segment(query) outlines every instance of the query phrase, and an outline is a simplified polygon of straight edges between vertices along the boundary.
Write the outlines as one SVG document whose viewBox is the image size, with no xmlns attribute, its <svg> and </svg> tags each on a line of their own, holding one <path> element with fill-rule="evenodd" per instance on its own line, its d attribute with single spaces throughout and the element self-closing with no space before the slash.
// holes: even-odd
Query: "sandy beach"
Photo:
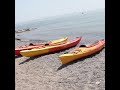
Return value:
<svg viewBox="0 0 120 90">
<path fill-rule="evenodd" d="M 99 53 L 87 58 L 77 60 L 65 65 L 62 65 L 62 64 L 58 58 L 58 56 L 77 47 L 78 46 L 76 46 L 69 49 L 55 53 L 34 57 L 32 58 L 20 56 L 15 56 L 15 90 L 105 90 L 105 48 Z M 15 40 L 15 45 L 16 47 L 24 45 L 31 43 L 40 43 L 45 41 L 25 41 Z M 82 40 L 81 40 L 80 44 L 77 45 L 79 45 L 84 43 L 93 42 L 93 40 L 90 40 L 84 39 Z"/>
<path fill-rule="evenodd" d="M 61 16 L 57 18 L 55 18 L 55 17 L 42 20 L 37 20 L 26 23 L 16 25 L 15 30 L 15 47 L 24 46 L 22 45 L 27 45 L 30 43 L 36 43 L 47 42 L 47 41 L 59 39 L 67 36 L 70 39 L 74 39 L 75 37 L 82 36 L 82 38 L 80 42 L 77 46 L 58 52 L 48 54 L 31 58 L 27 57 L 19 56 L 15 56 L 15 90 L 105 90 L 105 48 L 100 52 L 92 56 L 85 58 L 76 60 L 68 64 L 64 65 L 63 66 L 61 62 L 58 57 L 58 56 L 62 54 L 72 50 L 82 44 L 88 44 L 92 43 L 97 40 L 104 39 L 105 39 L 105 14 L 104 10 L 97 11 L 91 11 L 83 13 L 85 14 L 79 13 L 74 13 L 69 15 Z"/>
</svg>

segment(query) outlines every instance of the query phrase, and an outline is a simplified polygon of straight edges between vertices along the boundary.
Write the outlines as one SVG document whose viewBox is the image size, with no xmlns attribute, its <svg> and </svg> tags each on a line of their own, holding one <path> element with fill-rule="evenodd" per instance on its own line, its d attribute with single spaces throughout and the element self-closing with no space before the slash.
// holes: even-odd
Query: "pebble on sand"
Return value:
<svg viewBox="0 0 120 90">
<path fill-rule="evenodd" d="M 98 81 L 95 83 L 98 85 L 101 83 Z"/>
</svg>

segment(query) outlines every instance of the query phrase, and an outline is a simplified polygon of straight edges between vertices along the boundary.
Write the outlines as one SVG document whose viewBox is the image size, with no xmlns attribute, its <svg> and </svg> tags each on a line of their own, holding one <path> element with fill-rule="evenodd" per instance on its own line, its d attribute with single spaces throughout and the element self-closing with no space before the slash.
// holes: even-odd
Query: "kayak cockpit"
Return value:
<svg viewBox="0 0 120 90">
<path fill-rule="evenodd" d="M 85 45 L 81 45 L 78 47 L 88 47 Z"/>
</svg>

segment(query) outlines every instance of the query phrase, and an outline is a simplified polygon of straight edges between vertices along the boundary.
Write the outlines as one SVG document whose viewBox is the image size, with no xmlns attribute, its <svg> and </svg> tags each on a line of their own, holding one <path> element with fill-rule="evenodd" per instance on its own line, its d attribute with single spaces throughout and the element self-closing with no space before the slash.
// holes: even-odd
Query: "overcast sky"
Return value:
<svg viewBox="0 0 120 90">
<path fill-rule="evenodd" d="M 105 0 L 15 0 L 15 22 L 17 23 L 31 20 L 44 18 L 52 16 L 62 15 L 75 12 L 82 12 L 92 10 L 100 9 L 104 9 L 105 7 Z"/>
</svg>

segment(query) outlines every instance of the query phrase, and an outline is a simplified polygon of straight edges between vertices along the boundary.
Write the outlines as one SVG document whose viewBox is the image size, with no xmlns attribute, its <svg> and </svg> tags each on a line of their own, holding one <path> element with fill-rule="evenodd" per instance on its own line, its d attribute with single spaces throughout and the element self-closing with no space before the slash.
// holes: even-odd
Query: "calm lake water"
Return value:
<svg viewBox="0 0 120 90">
<path fill-rule="evenodd" d="M 16 24 L 16 28 L 14 29 L 18 30 L 23 29 L 30 28 L 31 31 L 29 31 L 21 33 L 16 34 L 15 37 L 18 38 L 26 40 L 47 40 L 47 41 L 56 39 L 61 38 L 67 36 L 70 38 L 74 38 L 78 36 L 83 36 L 83 38 L 88 40 L 91 39 L 97 40 L 100 39 L 105 39 L 105 14 L 104 10 L 95 10 L 97 11 L 92 11 L 80 13 L 74 13 L 62 16 L 58 16 L 46 18 L 47 19 L 36 20 L 24 23 L 18 24 Z"/>
</svg>

